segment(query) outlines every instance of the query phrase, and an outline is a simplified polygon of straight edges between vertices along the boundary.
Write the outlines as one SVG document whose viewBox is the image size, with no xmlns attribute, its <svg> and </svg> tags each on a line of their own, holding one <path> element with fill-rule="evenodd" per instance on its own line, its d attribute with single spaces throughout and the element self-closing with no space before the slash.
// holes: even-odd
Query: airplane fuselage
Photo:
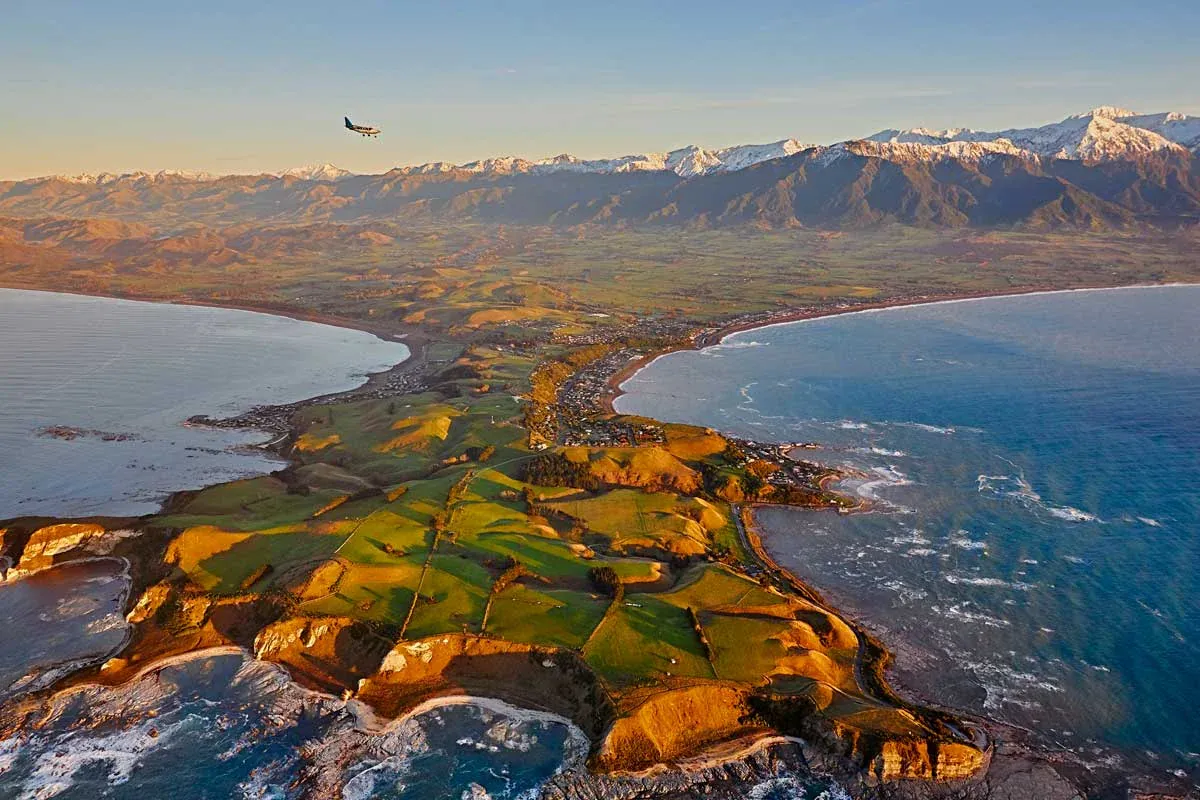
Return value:
<svg viewBox="0 0 1200 800">
<path fill-rule="evenodd" d="M 367 126 L 355 125 L 347 118 L 345 118 L 345 125 L 346 129 L 364 136 L 378 136 L 381 132 L 381 130 L 377 128 Z"/>
</svg>

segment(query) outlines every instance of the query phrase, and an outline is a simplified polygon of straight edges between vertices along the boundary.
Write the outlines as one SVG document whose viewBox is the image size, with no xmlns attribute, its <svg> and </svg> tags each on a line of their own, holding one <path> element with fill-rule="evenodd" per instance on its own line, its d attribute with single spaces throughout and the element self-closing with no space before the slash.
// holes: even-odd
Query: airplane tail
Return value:
<svg viewBox="0 0 1200 800">
<path fill-rule="evenodd" d="M 344 117 L 345 125 L 346 128 L 353 128 L 353 124 L 351 122 L 348 117 Z"/>
</svg>

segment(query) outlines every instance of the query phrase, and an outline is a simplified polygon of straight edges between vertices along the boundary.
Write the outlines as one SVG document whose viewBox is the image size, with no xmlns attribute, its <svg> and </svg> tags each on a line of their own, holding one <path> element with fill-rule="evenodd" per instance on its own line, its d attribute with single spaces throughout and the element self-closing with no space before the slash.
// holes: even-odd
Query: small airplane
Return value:
<svg viewBox="0 0 1200 800">
<path fill-rule="evenodd" d="M 360 134 L 364 136 L 378 136 L 381 132 L 381 130 L 373 127 L 357 125 L 353 124 L 348 117 L 344 117 L 345 127 L 349 130 Z"/>
</svg>

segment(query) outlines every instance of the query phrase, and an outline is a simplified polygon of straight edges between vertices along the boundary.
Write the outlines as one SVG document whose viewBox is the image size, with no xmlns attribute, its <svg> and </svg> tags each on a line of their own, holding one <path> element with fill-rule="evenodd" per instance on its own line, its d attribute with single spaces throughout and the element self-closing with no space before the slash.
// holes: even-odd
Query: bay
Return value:
<svg viewBox="0 0 1200 800">
<path fill-rule="evenodd" d="M 819 443 L 803 455 L 855 473 L 841 488 L 870 502 L 871 512 L 845 515 L 772 507 L 757 514 L 767 548 L 781 563 L 859 617 L 899 652 L 895 678 L 921 696 L 1037 731 L 1046 743 L 1110 765 L 1200 775 L 1200 624 L 1200 286 L 1173 286 L 1040 294 L 904 307 L 829 317 L 741 332 L 708 349 L 664 355 L 626 382 L 616 407 L 623 412 L 708 426 L 763 441 Z"/>
<path fill-rule="evenodd" d="M 245 449 L 270 438 L 262 432 L 219 430 L 182 424 L 192 415 L 234 416 L 258 405 L 281 404 L 354 388 L 371 373 L 386 370 L 410 356 L 405 344 L 381 339 L 371 333 L 241 310 L 144 302 L 0 288 L 0 519 L 18 516 L 138 515 L 153 512 L 168 493 L 271 471 L 283 465 L 266 453 Z M 71 432 L 54 437 L 51 427 Z"/>
</svg>

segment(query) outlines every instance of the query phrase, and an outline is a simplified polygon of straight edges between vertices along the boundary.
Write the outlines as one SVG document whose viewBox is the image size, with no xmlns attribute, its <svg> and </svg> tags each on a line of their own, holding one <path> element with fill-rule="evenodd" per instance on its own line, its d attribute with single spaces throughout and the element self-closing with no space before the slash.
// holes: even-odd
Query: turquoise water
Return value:
<svg viewBox="0 0 1200 800">
<path fill-rule="evenodd" d="M 166 494 L 278 469 L 281 464 L 263 454 L 236 449 L 269 438 L 259 433 L 185 427 L 182 423 L 192 415 L 233 416 L 256 405 L 292 402 L 361 385 L 367 374 L 387 369 L 409 357 L 407 347 L 363 332 L 247 311 L 151 303 L 0 288 L 0 519 L 26 515 L 79 516 L 96 514 L 133 515 L 154 512 Z M 88 432 L 70 440 L 44 435 L 50 426 L 65 426 Z"/>
<path fill-rule="evenodd" d="M 625 384 L 619 410 L 711 426 L 761 440 L 819 442 L 804 457 L 853 469 L 857 476 L 842 487 L 873 501 L 872 513 L 843 515 L 774 508 L 759 513 L 768 548 L 781 562 L 863 619 L 899 651 L 897 679 L 918 694 L 1038 731 L 1044 740 L 1098 762 L 1200 774 L 1200 542 L 1200 286 L 1059 293 L 930 305 L 838 316 L 739 333 L 708 350 L 665 355 Z"/>
</svg>

